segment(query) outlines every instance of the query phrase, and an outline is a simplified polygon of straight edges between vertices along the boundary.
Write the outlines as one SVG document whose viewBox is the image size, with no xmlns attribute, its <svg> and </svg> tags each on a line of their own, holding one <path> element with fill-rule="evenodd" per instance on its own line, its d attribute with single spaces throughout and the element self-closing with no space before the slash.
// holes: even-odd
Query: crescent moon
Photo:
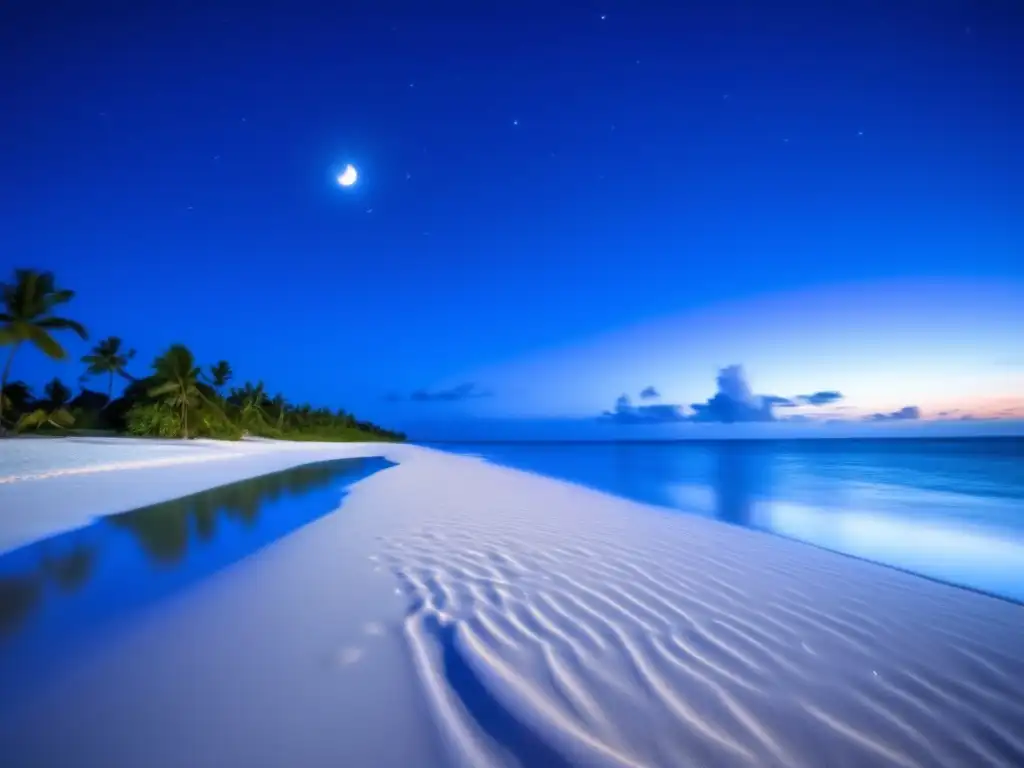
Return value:
<svg viewBox="0 0 1024 768">
<path fill-rule="evenodd" d="M 350 187 L 357 181 L 358 175 L 357 171 L 353 165 L 348 164 L 342 173 L 336 178 L 339 184 L 344 187 Z"/>
</svg>

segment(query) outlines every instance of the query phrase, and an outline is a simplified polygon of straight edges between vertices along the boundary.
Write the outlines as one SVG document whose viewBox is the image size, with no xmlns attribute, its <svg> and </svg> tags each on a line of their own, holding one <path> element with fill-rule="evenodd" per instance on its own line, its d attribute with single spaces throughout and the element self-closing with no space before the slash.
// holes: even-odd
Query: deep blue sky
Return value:
<svg viewBox="0 0 1024 768">
<path fill-rule="evenodd" d="M 857 294 L 844 327 L 869 326 L 902 295 L 877 286 L 929 284 L 938 298 L 870 335 L 881 344 L 896 321 L 915 332 L 913 347 L 940 354 L 944 333 L 927 334 L 952 301 L 974 325 L 962 343 L 995 339 L 981 390 L 1004 400 L 1019 381 L 1024 349 L 1008 329 L 1024 286 L 1024 7 L 1017 2 L 883 1 L 802 3 L 710 2 L 480 3 L 253 3 L 243 10 L 210 3 L 8 3 L 0 13 L 1 265 L 51 268 L 78 296 L 68 310 L 98 338 L 115 333 L 140 351 L 139 373 L 167 343 L 185 341 L 205 363 L 227 357 L 240 380 L 262 378 L 294 399 L 342 407 L 399 427 L 482 414 L 497 417 L 576 415 L 612 405 L 622 390 L 654 384 L 686 403 L 714 395 L 716 368 L 740 362 L 775 395 L 857 387 L 839 362 L 823 364 L 791 333 L 759 345 L 775 355 L 753 367 L 748 348 L 715 339 L 722 353 L 699 357 L 703 330 L 684 334 L 646 352 L 660 381 L 615 379 L 626 364 L 620 354 L 595 347 L 598 372 L 573 377 L 572 352 L 618 331 L 728 307 L 739 328 L 820 327 L 828 316 L 789 317 L 786 299 L 754 315 L 771 297 Z M 386 393 L 442 392 L 465 380 L 494 396 L 446 402 L 384 403 Z M 56 371 L 72 382 L 80 370 L 25 355 L 13 373 L 38 384 Z M 897 397 L 863 396 L 864 412 L 927 404 L 928 391 Z M 349 161 L 361 172 L 357 187 L 343 191 L 333 179 Z M 878 376 L 902 354 L 878 349 Z M 793 384 L 774 375 L 772 364 L 795 371 Z M 961 396 L 978 390 L 968 377 Z"/>
</svg>

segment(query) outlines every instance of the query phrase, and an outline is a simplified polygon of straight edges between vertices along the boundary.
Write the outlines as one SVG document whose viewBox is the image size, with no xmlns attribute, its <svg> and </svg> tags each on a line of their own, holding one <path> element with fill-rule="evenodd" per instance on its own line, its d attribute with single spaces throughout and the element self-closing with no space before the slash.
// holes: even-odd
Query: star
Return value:
<svg viewBox="0 0 1024 768">
<path fill-rule="evenodd" d="M 602 14 L 600 17 L 601 20 L 606 20 L 606 14 Z"/>
<path fill-rule="evenodd" d="M 519 121 L 517 120 L 513 120 L 513 124 L 514 126 L 518 126 L 519 125 Z"/>
</svg>

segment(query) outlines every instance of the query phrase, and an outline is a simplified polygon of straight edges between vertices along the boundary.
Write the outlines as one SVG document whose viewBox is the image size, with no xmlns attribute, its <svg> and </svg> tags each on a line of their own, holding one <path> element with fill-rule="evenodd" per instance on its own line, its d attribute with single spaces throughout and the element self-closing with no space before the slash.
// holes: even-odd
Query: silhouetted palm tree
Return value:
<svg viewBox="0 0 1024 768">
<path fill-rule="evenodd" d="M 153 366 L 155 373 L 154 377 L 159 383 L 148 391 L 149 397 L 162 398 L 164 402 L 179 410 L 182 437 L 188 439 L 188 409 L 198 406 L 203 397 L 199 381 L 200 369 L 195 364 L 194 356 L 188 348 L 180 344 L 175 344 L 153 362 Z"/>
<path fill-rule="evenodd" d="M 61 360 L 67 357 L 66 351 L 51 335 L 50 331 L 71 330 L 86 340 L 87 333 L 84 327 L 75 321 L 54 315 L 54 308 L 71 300 L 74 296 L 74 291 L 57 289 L 53 273 L 26 269 L 16 269 L 14 275 L 14 282 L 0 284 L 0 297 L 3 303 L 3 309 L 0 313 L 0 345 L 11 346 L 0 380 L 0 393 L 6 388 L 16 352 L 22 343 L 31 343 L 52 359 Z M 0 399 L 0 434 L 3 434 L 3 403 Z"/>
<path fill-rule="evenodd" d="M 225 360 L 221 360 L 215 364 L 210 366 L 210 382 L 219 394 L 225 385 L 232 379 L 233 372 L 229 363 Z"/>
<path fill-rule="evenodd" d="M 7 419 L 7 423 L 13 423 L 17 420 L 17 416 L 24 413 L 32 401 L 31 389 L 23 381 L 15 381 L 7 384 L 0 392 L 0 398 L 3 402 L 2 411 L 6 413 L 13 413 L 12 417 Z"/>
<path fill-rule="evenodd" d="M 283 395 L 278 393 L 271 399 L 270 404 L 276 415 L 276 426 L 279 432 L 283 430 L 287 408 L 287 403 Z"/>
<path fill-rule="evenodd" d="M 134 349 L 122 353 L 121 349 L 122 341 L 119 337 L 111 336 L 101 341 L 92 349 L 91 353 L 83 357 L 80 361 L 88 365 L 87 375 L 108 375 L 107 404 L 112 400 L 112 394 L 114 375 L 117 374 L 130 381 L 134 379 L 125 370 L 128 363 L 136 354 Z"/>
<path fill-rule="evenodd" d="M 247 381 L 242 388 L 232 390 L 229 400 L 239 408 L 239 422 L 244 427 L 258 427 L 267 424 L 267 418 L 263 406 L 267 399 L 264 385 L 262 380 L 255 385 Z"/>
</svg>

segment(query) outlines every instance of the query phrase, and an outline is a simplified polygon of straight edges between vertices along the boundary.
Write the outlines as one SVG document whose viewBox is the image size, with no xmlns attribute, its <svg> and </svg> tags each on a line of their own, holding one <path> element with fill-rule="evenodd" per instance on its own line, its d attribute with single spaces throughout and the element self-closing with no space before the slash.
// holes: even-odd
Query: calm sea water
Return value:
<svg viewBox="0 0 1024 768">
<path fill-rule="evenodd" d="M 783 536 L 959 585 L 1024 602 L 1024 439 L 907 440 L 728 441 L 656 443 L 543 443 L 435 445 L 441 449 L 481 456 L 494 462 L 576 482 L 629 498 Z"/>
</svg>

